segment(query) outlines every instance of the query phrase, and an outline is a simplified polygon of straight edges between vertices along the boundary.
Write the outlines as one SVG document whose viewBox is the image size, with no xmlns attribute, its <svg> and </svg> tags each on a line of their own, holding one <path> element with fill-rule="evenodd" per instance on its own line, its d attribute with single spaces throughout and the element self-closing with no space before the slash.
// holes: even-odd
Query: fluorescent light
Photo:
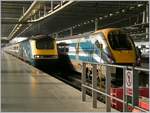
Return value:
<svg viewBox="0 0 150 113">
<path fill-rule="evenodd" d="M 138 8 L 139 7 L 143 6 L 143 4 L 138 4 Z"/>
<path fill-rule="evenodd" d="M 103 16 L 106 18 L 109 16 L 107 15 Z"/>
<path fill-rule="evenodd" d="M 99 17 L 100 21 L 102 18 L 103 17 Z"/>
<path fill-rule="evenodd" d="M 18 26 L 21 27 L 23 25 L 21 24 Z"/>
<path fill-rule="evenodd" d="M 125 12 L 125 9 L 122 9 L 122 12 Z"/>
<path fill-rule="evenodd" d="M 119 14 L 119 11 L 117 11 L 116 14 Z"/>
</svg>

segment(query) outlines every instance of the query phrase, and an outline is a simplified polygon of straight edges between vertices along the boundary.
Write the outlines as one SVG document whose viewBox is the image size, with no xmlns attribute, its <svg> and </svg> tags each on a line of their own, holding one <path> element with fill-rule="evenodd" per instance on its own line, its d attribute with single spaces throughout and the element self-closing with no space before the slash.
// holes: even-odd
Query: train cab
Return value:
<svg viewBox="0 0 150 113">
<path fill-rule="evenodd" d="M 31 49 L 32 57 L 33 61 L 37 64 L 50 63 L 55 62 L 53 61 L 57 61 L 58 55 L 57 51 L 56 40 L 54 38 L 46 36 L 47 35 L 38 35 L 40 36 L 33 37 L 28 41 L 30 41 Z"/>
<path fill-rule="evenodd" d="M 96 43 L 99 43 L 104 46 L 103 47 L 102 49 L 105 51 L 103 51 L 104 55 L 106 53 L 107 55 L 111 61 L 112 62 L 107 62 L 109 63 L 120 64 L 135 64 L 136 62 L 136 52 L 134 44 L 132 40 L 127 34 L 128 33 L 124 33 L 126 32 L 118 28 L 111 28 L 109 29 L 105 29 L 97 31 L 93 34 L 93 37 L 98 37 L 96 38 L 100 41 Z M 99 36 L 99 37 L 97 36 L 98 34 Z"/>
</svg>

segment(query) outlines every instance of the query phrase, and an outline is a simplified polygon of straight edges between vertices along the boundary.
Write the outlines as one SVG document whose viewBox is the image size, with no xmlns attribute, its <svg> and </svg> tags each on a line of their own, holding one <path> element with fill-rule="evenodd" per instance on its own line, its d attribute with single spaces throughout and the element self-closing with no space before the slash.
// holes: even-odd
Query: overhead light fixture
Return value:
<svg viewBox="0 0 150 113">
<path fill-rule="evenodd" d="M 102 20 L 102 17 L 99 17 L 100 20 Z"/>
<path fill-rule="evenodd" d="M 110 13 L 109 16 L 112 16 L 114 14 Z"/>
<path fill-rule="evenodd" d="M 106 18 L 109 16 L 107 15 L 103 16 Z"/>
<path fill-rule="evenodd" d="M 13 34 L 18 31 L 17 30 L 17 28 L 14 33 Z"/>
<path fill-rule="evenodd" d="M 91 20 L 91 22 L 94 22 L 94 20 Z"/>
<path fill-rule="evenodd" d="M 116 11 L 116 14 L 119 14 L 119 11 Z"/>
<path fill-rule="evenodd" d="M 18 26 L 21 27 L 23 25 L 21 24 Z"/>
<path fill-rule="evenodd" d="M 138 4 L 138 8 L 139 7 L 143 6 L 143 4 Z"/>
<path fill-rule="evenodd" d="M 125 12 L 125 9 L 122 9 L 122 12 Z"/>
<path fill-rule="evenodd" d="M 132 6 L 128 9 L 133 9 L 136 8 Z"/>
</svg>

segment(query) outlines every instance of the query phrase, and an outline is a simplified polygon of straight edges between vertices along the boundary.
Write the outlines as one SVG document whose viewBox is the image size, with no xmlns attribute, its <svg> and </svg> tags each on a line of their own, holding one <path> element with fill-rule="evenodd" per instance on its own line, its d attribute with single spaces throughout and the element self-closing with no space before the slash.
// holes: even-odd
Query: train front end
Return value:
<svg viewBox="0 0 150 113">
<path fill-rule="evenodd" d="M 115 29 L 110 29 L 105 32 L 104 32 L 109 48 L 111 52 L 112 56 L 113 59 L 115 64 L 132 65 L 136 63 L 136 52 L 135 48 L 134 43 L 130 37 L 123 31 L 119 29 L 117 29 L 113 28 Z"/>
<path fill-rule="evenodd" d="M 33 65 L 37 66 L 42 65 L 44 65 L 55 64 L 57 60 L 58 56 L 57 50 L 56 43 L 55 39 L 48 36 L 47 36 L 43 35 L 45 36 L 40 36 L 32 39 L 30 40 L 32 55 L 32 61 Z"/>
<path fill-rule="evenodd" d="M 104 60 L 105 61 L 104 63 L 114 64 L 121 65 L 135 65 L 136 63 L 136 52 L 134 43 L 132 39 L 128 36 L 126 32 L 118 28 L 108 28 L 96 32 L 95 34 L 97 34 L 101 33 L 102 34 L 101 37 L 102 37 L 101 41 L 99 36 L 99 40 L 100 40 L 98 45 L 102 45 L 100 46 L 98 46 L 101 51 L 101 56 Z M 123 69 L 121 68 L 114 67 L 110 70 L 113 70 L 111 74 L 112 78 L 111 79 L 112 84 L 116 86 L 122 86 L 123 82 Z"/>
</svg>

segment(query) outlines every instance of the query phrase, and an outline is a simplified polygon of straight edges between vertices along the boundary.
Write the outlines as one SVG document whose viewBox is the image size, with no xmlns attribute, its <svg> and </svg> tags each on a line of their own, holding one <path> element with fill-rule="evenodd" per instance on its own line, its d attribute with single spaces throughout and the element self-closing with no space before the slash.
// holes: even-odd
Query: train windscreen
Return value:
<svg viewBox="0 0 150 113">
<path fill-rule="evenodd" d="M 43 39 L 36 40 L 36 48 L 39 49 L 54 49 L 54 39 L 43 38 Z"/>
<path fill-rule="evenodd" d="M 120 31 L 113 31 L 109 33 L 108 36 L 108 40 L 112 49 L 117 50 L 132 50 L 132 45 L 129 37 L 124 33 Z"/>
</svg>

